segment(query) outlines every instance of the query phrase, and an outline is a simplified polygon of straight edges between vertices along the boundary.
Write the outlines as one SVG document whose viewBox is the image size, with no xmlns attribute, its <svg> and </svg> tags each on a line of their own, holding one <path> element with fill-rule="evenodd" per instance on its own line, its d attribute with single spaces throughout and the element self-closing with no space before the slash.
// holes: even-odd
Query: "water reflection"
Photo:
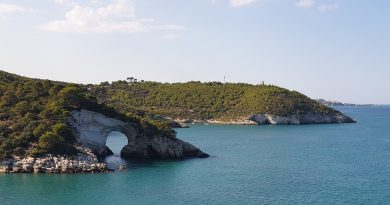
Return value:
<svg viewBox="0 0 390 205">
<path fill-rule="evenodd" d="M 116 170 L 120 167 L 119 166 L 123 165 L 127 168 L 128 168 L 126 160 L 122 159 L 120 156 L 121 149 L 126 145 L 128 144 L 128 141 L 126 137 L 123 133 L 119 132 L 110 132 L 107 139 L 106 144 L 111 150 L 113 153 L 113 155 L 105 157 L 105 158 L 101 160 L 107 164 L 108 168 L 115 170 Z"/>
</svg>

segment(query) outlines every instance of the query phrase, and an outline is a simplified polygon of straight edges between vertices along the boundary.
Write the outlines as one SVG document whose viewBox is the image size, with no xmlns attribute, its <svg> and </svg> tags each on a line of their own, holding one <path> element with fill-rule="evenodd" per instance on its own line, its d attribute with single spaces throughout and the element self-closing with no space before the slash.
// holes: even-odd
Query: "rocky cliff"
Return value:
<svg viewBox="0 0 390 205">
<path fill-rule="evenodd" d="M 159 136 L 150 136 L 134 123 L 108 117 L 100 113 L 82 109 L 72 111 L 68 121 L 69 125 L 72 127 L 78 143 L 76 147 L 79 153 L 75 156 L 58 156 L 49 154 L 38 157 L 14 157 L 0 160 L 0 173 L 98 173 L 110 171 L 104 163 L 99 163 L 97 156 L 104 156 L 112 154 L 111 150 L 106 146 L 106 142 L 108 135 L 111 131 L 118 131 L 124 133 L 128 140 L 128 144 L 121 150 L 121 156 L 126 158 L 141 159 L 180 159 L 194 157 L 204 158 L 210 156 L 191 144 L 173 137 Z"/>
<path fill-rule="evenodd" d="M 250 116 L 249 119 L 250 120 L 260 125 L 264 124 L 283 125 L 288 125 L 311 124 L 320 124 L 343 123 L 355 123 L 357 122 L 353 119 L 347 116 L 340 113 L 332 114 L 306 113 L 308 114 L 301 114 L 286 116 L 280 116 L 268 114 L 258 114 Z"/>
<path fill-rule="evenodd" d="M 255 114 L 248 117 L 243 117 L 239 119 L 233 120 L 234 119 L 226 120 L 217 120 L 213 119 L 209 120 L 203 120 L 181 119 L 176 119 L 175 122 L 182 124 L 194 123 L 213 124 L 241 125 L 266 125 L 270 124 L 275 125 L 289 125 L 312 124 L 326 124 L 349 123 L 356 123 L 356 120 L 339 112 L 331 113 L 327 114 L 323 113 L 310 113 L 293 115 L 285 116 L 281 116 L 270 114 Z"/>
<path fill-rule="evenodd" d="M 109 133 L 113 131 L 118 131 L 123 133 L 128 139 L 128 144 L 122 149 L 121 154 L 122 157 L 138 159 L 178 159 L 192 157 L 197 157 L 201 158 L 208 157 L 208 155 L 189 143 L 173 137 L 159 136 L 150 136 L 135 124 L 108 117 L 100 113 L 83 109 L 81 110 L 76 110 L 71 112 L 68 122 L 73 129 L 78 142 L 82 145 L 90 148 L 93 150 L 99 155 L 103 156 L 109 154 L 110 152 L 106 145 L 106 141 Z"/>
<path fill-rule="evenodd" d="M 203 152 L 191 144 L 176 138 L 166 137 L 149 137 L 144 135 L 140 135 L 129 139 L 129 144 L 124 147 L 121 152 L 121 156 L 126 158 L 145 159 L 180 159 L 190 157 L 207 158 L 209 155 Z"/>
</svg>

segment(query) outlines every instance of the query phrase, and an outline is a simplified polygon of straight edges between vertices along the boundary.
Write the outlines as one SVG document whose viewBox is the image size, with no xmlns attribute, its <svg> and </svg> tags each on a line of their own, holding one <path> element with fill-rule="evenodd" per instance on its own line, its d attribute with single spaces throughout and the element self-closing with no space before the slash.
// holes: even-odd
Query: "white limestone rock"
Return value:
<svg viewBox="0 0 390 205">
<path fill-rule="evenodd" d="M 255 122 L 260 125 L 264 124 L 283 125 L 288 125 L 311 124 L 320 124 L 343 123 L 355 123 L 357 122 L 353 119 L 347 116 L 340 113 L 332 114 L 307 113 L 305 114 L 301 114 L 286 116 L 280 116 L 268 114 L 258 114 L 250 116 L 248 119 Z"/>
<path fill-rule="evenodd" d="M 78 111 L 72 111 L 68 121 L 72 128 L 73 127 L 75 136 L 79 143 L 92 149 L 96 153 L 101 153 L 101 150 L 107 150 L 106 141 L 109 133 L 113 131 L 118 131 L 123 133 L 128 139 L 128 144 L 122 149 L 121 154 L 122 157 L 141 159 L 158 159 L 162 158 L 167 159 L 175 159 L 189 157 L 198 157 L 203 158 L 209 156 L 193 145 L 176 138 L 164 136 L 150 136 L 136 125 L 130 122 L 124 122 L 120 120 L 108 117 L 100 113 L 82 109 Z"/>
<path fill-rule="evenodd" d="M 104 163 L 99 163 L 96 156 L 91 149 L 77 145 L 76 149 L 77 148 L 80 153 L 75 157 L 59 157 L 53 156 L 49 154 L 42 157 L 36 158 L 29 157 L 25 158 L 14 157 L 13 159 L 0 160 L 0 173 L 95 173 L 108 172 L 110 171 Z"/>
</svg>

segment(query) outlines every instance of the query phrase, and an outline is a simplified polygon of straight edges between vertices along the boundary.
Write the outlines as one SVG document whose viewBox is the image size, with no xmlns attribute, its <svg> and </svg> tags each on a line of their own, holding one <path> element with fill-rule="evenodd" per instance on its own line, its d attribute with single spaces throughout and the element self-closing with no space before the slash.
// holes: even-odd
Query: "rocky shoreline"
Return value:
<svg viewBox="0 0 390 205">
<path fill-rule="evenodd" d="M 72 173 L 102 173 L 111 172 L 104 163 L 99 163 L 97 156 L 93 153 L 91 149 L 84 147 L 80 146 L 76 148 L 80 151 L 76 156 L 69 157 L 65 156 L 54 156 L 49 154 L 39 158 L 29 157 L 24 158 L 16 157 L 0 160 L 0 173 L 55 173 L 59 174 Z"/>
<path fill-rule="evenodd" d="M 121 150 L 121 156 L 125 158 L 132 159 L 152 160 L 153 159 L 170 159 L 199 158 L 206 158 L 210 156 L 193 145 L 175 137 L 154 135 L 140 129 L 134 123 L 122 121 L 118 119 L 108 117 L 100 113 L 82 109 L 72 111 L 68 121 L 76 138 L 78 143 L 75 147 L 78 151 L 78 154 L 74 156 L 57 156 L 49 154 L 39 157 L 21 157 L 15 156 L 3 159 L 0 159 L 0 173 L 100 173 L 111 172 L 107 165 L 98 161 L 98 157 L 104 157 L 113 153 L 106 145 L 107 138 L 110 132 L 115 131 L 122 132 L 126 137 L 129 143 Z M 126 169 L 121 167 L 120 170 Z"/>
<path fill-rule="evenodd" d="M 235 125 L 289 125 L 312 124 L 329 124 L 352 123 L 356 123 L 356 120 L 341 113 L 331 114 L 305 113 L 307 114 L 301 114 L 286 116 L 280 116 L 269 114 L 255 114 L 248 117 L 244 117 L 240 119 L 220 120 L 215 119 L 205 120 L 180 119 L 175 119 L 174 121 L 181 125 L 182 124 L 212 124 Z"/>
<path fill-rule="evenodd" d="M 313 124 L 331 124 L 352 123 L 356 123 L 356 120 L 341 113 L 331 114 L 308 113 L 307 113 L 305 114 L 300 114 L 288 116 L 280 116 L 268 114 L 259 114 L 249 117 L 249 120 L 253 121 L 260 125 L 264 124 L 281 125 L 290 125 Z"/>
<path fill-rule="evenodd" d="M 187 124 L 213 124 L 230 125 L 258 125 L 256 122 L 246 119 L 232 120 L 234 119 L 228 120 L 211 119 L 209 120 L 201 120 L 183 119 L 176 119 L 175 121 L 183 127 L 174 127 L 177 128 L 187 128 L 190 126 Z"/>
</svg>

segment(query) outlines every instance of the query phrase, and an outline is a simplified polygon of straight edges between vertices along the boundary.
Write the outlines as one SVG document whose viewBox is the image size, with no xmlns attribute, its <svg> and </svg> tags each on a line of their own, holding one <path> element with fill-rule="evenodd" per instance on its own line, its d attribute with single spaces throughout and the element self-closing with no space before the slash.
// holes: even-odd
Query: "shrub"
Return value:
<svg viewBox="0 0 390 205">
<path fill-rule="evenodd" d="M 38 138 L 41 136 L 48 130 L 46 125 L 44 124 L 39 124 L 33 131 L 34 136 Z"/>
<path fill-rule="evenodd" d="M 21 116 L 23 116 L 30 111 L 30 106 L 28 102 L 26 101 L 22 101 L 18 103 L 13 107 L 12 111 L 15 113 L 17 113 Z"/>
<path fill-rule="evenodd" d="M 49 153 L 58 153 L 58 150 L 60 150 L 60 148 L 65 142 L 65 140 L 60 136 L 52 132 L 47 132 L 39 138 L 39 148 Z"/>
<path fill-rule="evenodd" d="M 45 154 L 47 152 L 38 148 L 34 148 L 31 150 L 29 155 L 32 157 L 39 157 Z"/>
<path fill-rule="evenodd" d="M 62 123 L 58 123 L 53 126 L 53 130 L 54 134 L 56 134 L 62 137 L 67 143 L 71 143 L 75 142 L 75 138 L 71 130 L 66 124 Z"/>
<path fill-rule="evenodd" d="M 24 156 L 25 155 L 25 151 L 22 147 L 19 147 L 15 148 L 13 152 L 14 152 L 15 155 L 20 156 Z"/>
</svg>

